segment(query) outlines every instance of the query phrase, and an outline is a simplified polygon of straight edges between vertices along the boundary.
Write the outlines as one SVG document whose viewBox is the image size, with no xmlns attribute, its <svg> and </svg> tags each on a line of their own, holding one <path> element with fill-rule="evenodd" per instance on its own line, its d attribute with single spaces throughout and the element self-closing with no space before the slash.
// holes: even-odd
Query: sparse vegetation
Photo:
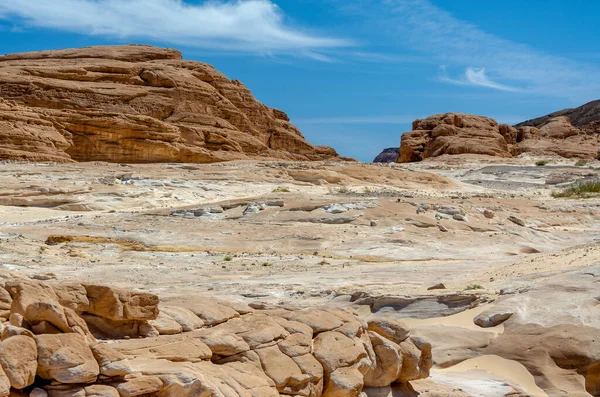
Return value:
<svg viewBox="0 0 600 397">
<path fill-rule="evenodd" d="M 290 189 L 286 187 L 278 187 L 272 190 L 273 193 L 290 193 Z"/>
<path fill-rule="evenodd" d="M 269 267 L 273 266 L 273 264 L 269 262 L 266 262 L 261 265 L 264 267 Z"/>
<path fill-rule="evenodd" d="M 540 161 L 536 161 L 535 165 L 538 166 L 544 166 L 548 164 L 548 161 L 544 160 L 538 160 Z"/>
<path fill-rule="evenodd" d="M 348 194 L 352 192 L 347 186 L 341 186 L 341 187 L 330 189 L 330 194 Z"/>
<path fill-rule="evenodd" d="M 551 193 L 553 198 L 588 198 L 596 196 L 600 194 L 600 181 L 590 181 L 586 182 L 580 182 L 568 187 L 561 191 Z"/>
<path fill-rule="evenodd" d="M 228 255 L 226 256 L 225 256 L 223 260 L 227 262 L 231 261 L 234 259 L 230 256 Z"/>
<path fill-rule="evenodd" d="M 472 290 L 478 290 L 485 289 L 484 287 L 478 284 L 471 284 L 466 287 L 465 290 L 469 291 Z"/>
<path fill-rule="evenodd" d="M 318 263 L 318 264 L 322 266 L 326 265 L 330 265 L 330 262 L 326 261 L 327 260 L 322 260 L 322 261 Z"/>
<path fill-rule="evenodd" d="M 575 166 L 580 167 L 586 166 L 588 163 L 588 161 L 581 159 L 579 160 L 575 163 Z"/>
</svg>

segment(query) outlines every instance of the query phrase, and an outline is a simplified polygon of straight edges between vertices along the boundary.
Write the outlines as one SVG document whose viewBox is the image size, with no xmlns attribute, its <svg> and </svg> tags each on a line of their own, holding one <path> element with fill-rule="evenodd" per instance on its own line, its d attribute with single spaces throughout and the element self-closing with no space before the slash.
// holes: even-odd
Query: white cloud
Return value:
<svg viewBox="0 0 600 397">
<path fill-rule="evenodd" d="M 517 92 L 523 92 L 523 90 L 498 83 L 492 80 L 487 76 L 485 68 L 476 68 L 470 67 L 466 68 L 464 75 L 457 79 L 448 76 L 446 67 L 442 66 L 440 69 L 440 74 L 437 79 L 442 82 L 458 85 L 466 85 L 490 88 L 502 91 Z"/>
<path fill-rule="evenodd" d="M 395 41 L 396 45 L 425 54 L 440 63 L 467 70 L 464 76 L 452 80 L 497 89 L 517 87 L 522 91 L 532 94 L 566 97 L 577 102 L 596 99 L 600 90 L 600 68 L 596 65 L 549 54 L 526 45 L 512 41 L 487 33 L 480 27 L 465 21 L 434 5 L 429 0 L 328 0 L 338 6 L 340 10 L 364 19 L 367 26 L 376 26 L 380 36 L 379 41 Z"/>
<path fill-rule="evenodd" d="M 91 35 L 98 35 L 128 39 L 149 39 L 161 42 L 192 47 L 265 53 L 280 52 L 291 52 L 316 58 L 320 57 L 313 51 L 351 45 L 349 41 L 310 33 L 288 26 L 279 7 L 270 0 L 205 1 L 200 4 L 192 4 L 178 0 L 4 0 L 0 4 L 0 18 L 20 21 L 29 26 L 54 29 Z"/>
</svg>

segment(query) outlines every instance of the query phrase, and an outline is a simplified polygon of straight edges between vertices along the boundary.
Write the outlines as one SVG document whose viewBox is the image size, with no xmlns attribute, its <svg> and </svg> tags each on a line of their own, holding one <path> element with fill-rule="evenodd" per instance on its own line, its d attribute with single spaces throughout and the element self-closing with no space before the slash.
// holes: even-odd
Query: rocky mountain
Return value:
<svg viewBox="0 0 600 397">
<path fill-rule="evenodd" d="M 339 157 L 332 148 L 312 146 L 290 122 L 288 116 L 282 111 L 268 107 L 257 101 L 249 90 L 239 81 L 229 79 L 208 64 L 183 60 L 180 51 L 148 46 L 127 45 L 115 47 L 97 47 L 7 55 L 0 57 L 0 158 L 34 161 L 98 161 L 140 163 L 155 162 L 184 162 L 201 163 L 253 158 L 273 158 L 293 160 L 315 160 Z"/>
<path fill-rule="evenodd" d="M 382 151 L 373 161 L 375 163 L 394 163 L 398 159 L 399 153 L 400 153 L 399 148 L 387 148 Z"/>
<path fill-rule="evenodd" d="M 565 116 L 569 118 L 572 125 L 576 127 L 579 127 L 587 125 L 591 123 L 600 121 L 600 100 L 596 100 L 585 104 L 577 108 L 564 109 L 553 113 L 517 124 L 515 127 L 532 126 L 538 128 L 548 123 L 551 119 L 562 116 Z"/>
<path fill-rule="evenodd" d="M 525 153 L 535 156 L 548 155 L 556 155 L 568 158 L 596 159 L 600 152 L 600 121 L 593 119 L 598 116 L 599 100 L 577 109 L 571 109 L 513 126 L 498 123 L 493 119 L 480 116 L 455 113 L 440 114 L 413 122 L 412 131 L 403 134 L 401 138 L 400 155 L 397 161 L 401 163 L 419 161 L 429 157 L 435 157 L 447 154 L 453 155 L 462 154 L 477 154 L 501 157 L 513 157 Z M 570 117 L 574 117 L 574 123 Z"/>
</svg>

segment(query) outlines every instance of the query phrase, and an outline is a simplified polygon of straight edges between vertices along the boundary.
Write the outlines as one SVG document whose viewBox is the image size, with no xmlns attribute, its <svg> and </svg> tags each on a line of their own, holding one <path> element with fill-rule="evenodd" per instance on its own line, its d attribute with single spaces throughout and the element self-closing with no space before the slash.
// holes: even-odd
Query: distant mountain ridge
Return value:
<svg viewBox="0 0 600 397">
<path fill-rule="evenodd" d="M 550 119 L 561 116 L 565 116 L 569 117 L 571 124 L 575 127 L 583 126 L 600 120 L 600 100 L 596 100 L 585 104 L 577 108 L 572 108 L 560 110 L 541 117 L 525 121 L 515 125 L 515 127 L 530 126 L 538 128 L 547 123 Z"/>
<path fill-rule="evenodd" d="M 382 151 L 373 161 L 375 163 L 391 163 L 396 162 L 397 159 L 400 153 L 399 148 L 397 147 L 393 147 L 391 148 L 387 148 Z"/>
</svg>

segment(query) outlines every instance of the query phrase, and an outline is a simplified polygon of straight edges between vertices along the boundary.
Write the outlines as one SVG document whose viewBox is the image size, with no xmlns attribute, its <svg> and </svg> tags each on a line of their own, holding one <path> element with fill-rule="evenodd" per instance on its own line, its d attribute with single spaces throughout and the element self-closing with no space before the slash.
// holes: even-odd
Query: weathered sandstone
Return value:
<svg viewBox="0 0 600 397">
<path fill-rule="evenodd" d="M 456 113 L 447 113 L 431 116 L 422 120 L 415 120 L 412 131 L 404 133 L 401 138 L 400 153 L 397 162 L 402 163 L 420 161 L 427 158 L 445 155 L 474 154 L 508 158 L 517 156 L 524 153 L 535 156 L 554 155 L 570 158 L 595 159 L 600 151 L 600 127 L 595 123 L 574 127 L 567 116 L 559 116 L 547 119 L 536 127 L 528 125 L 514 127 L 504 124 L 499 124 L 494 120 L 486 117 Z"/>
<path fill-rule="evenodd" d="M 164 313 L 159 311 L 157 295 L 96 285 L 61 284 L 15 279 L 4 283 L 13 300 L 9 316 L 15 325 L 4 325 L 4 329 L 15 328 L 0 343 L 0 395 L 5 396 L 34 385 L 36 396 L 105 396 L 109 397 L 162 396 L 234 396 L 255 397 L 289 395 L 312 397 L 358 397 L 366 386 L 385 387 L 427 377 L 432 364 L 430 346 L 418 346 L 409 338 L 408 329 L 399 322 L 374 321 L 369 331 L 364 322 L 348 310 L 327 308 L 305 309 L 253 309 L 244 304 L 199 297 L 172 300 Z M 131 339 L 115 337 L 120 331 L 106 332 L 111 326 L 124 327 L 126 322 L 139 324 L 129 330 Z M 75 332 L 71 323 L 105 338 L 112 335 L 112 340 L 96 341 L 89 333 Z M 104 329 L 98 330 L 98 321 L 106 321 Z M 24 327 L 30 327 L 36 336 Z"/>
<path fill-rule="evenodd" d="M 257 101 L 248 89 L 239 81 L 229 79 L 208 64 L 183 60 L 179 50 L 130 45 L 117 47 L 98 47 L 0 56 L 0 159 L 67 162 L 72 161 L 101 161 L 139 163 L 162 162 L 181 162 L 200 163 L 252 158 L 275 158 L 293 160 L 313 160 L 339 157 L 333 149 L 310 145 L 282 111 L 270 108 Z"/>
</svg>

